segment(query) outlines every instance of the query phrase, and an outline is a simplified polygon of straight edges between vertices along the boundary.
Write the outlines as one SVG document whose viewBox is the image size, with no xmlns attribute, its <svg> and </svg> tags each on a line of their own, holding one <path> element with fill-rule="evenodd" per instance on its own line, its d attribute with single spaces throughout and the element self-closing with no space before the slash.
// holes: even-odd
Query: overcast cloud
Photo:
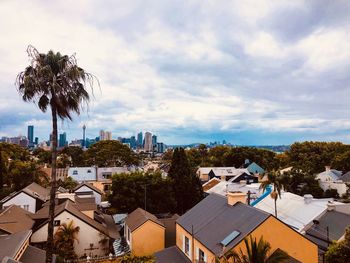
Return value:
<svg viewBox="0 0 350 263">
<path fill-rule="evenodd" d="M 24 69 L 28 63 L 26 48 L 30 43 L 43 53 L 51 49 L 67 54 L 76 53 L 79 65 L 99 78 L 101 88 L 94 89 L 94 97 L 87 112 L 75 117 L 73 122 L 63 122 L 59 124 L 60 132 L 66 131 L 70 139 L 81 137 L 81 128 L 86 122 L 88 138 L 96 137 L 100 128 L 112 131 L 114 137 L 135 135 L 139 130 L 155 132 L 162 141 L 169 144 L 212 141 L 225 139 L 235 144 L 285 144 L 305 140 L 337 140 L 350 143 L 350 1 L 317 0 L 313 1 L 203 1 L 85 1 L 25 1 L 1 0 L 0 5 L 0 136 L 13 136 L 26 133 L 26 126 L 34 123 L 36 136 L 46 140 L 50 131 L 50 113 L 43 114 L 35 105 L 22 102 L 14 85 L 17 73 Z"/>
</svg>

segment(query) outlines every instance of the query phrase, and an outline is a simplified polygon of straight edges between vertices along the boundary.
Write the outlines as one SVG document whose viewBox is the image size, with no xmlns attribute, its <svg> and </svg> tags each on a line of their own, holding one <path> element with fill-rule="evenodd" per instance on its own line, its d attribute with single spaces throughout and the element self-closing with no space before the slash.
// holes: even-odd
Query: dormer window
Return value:
<svg viewBox="0 0 350 263">
<path fill-rule="evenodd" d="M 73 173 L 73 175 L 78 175 L 78 171 L 76 170 L 74 170 Z"/>
<path fill-rule="evenodd" d="M 90 168 L 88 171 L 87 169 L 87 173 L 91 173 L 91 172 Z"/>
</svg>

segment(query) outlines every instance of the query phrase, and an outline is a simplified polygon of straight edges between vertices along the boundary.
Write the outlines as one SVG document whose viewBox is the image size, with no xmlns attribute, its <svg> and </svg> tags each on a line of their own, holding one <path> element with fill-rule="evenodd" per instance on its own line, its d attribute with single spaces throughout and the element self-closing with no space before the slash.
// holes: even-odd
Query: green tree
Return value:
<svg viewBox="0 0 350 263">
<path fill-rule="evenodd" d="M 168 177 L 172 179 L 173 187 L 177 204 L 176 212 L 182 214 L 199 202 L 203 197 L 203 193 L 201 184 L 199 179 L 194 173 L 189 165 L 187 157 L 185 152 L 183 148 L 175 148 L 170 169 L 168 175 Z"/>
<path fill-rule="evenodd" d="M 281 180 L 280 173 L 275 171 L 274 171 L 267 173 L 267 180 L 261 182 L 260 189 L 263 189 L 265 192 L 272 184 L 272 190 L 270 194 L 271 197 L 274 201 L 275 211 L 275 215 L 277 218 L 277 201 L 278 197 L 281 198 L 281 192 L 283 188 L 283 185 Z"/>
<path fill-rule="evenodd" d="M 328 249 L 325 255 L 325 259 L 327 263 L 345 263 L 349 262 L 350 256 L 350 227 L 346 229 L 345 238 L 341 241 L 332 243 L 328 248 Z"/>
<path fill-rule="evenodd" d="M 57 148 L 57 117 L 63 120 L 67 119 L 72 120 L 72 113 L 80 114 L 81 104 L 89 101 L 89 95 L 85 88 L 87 83 L 92 87 L 93 83 L 93 76 L 85 72 L 82 68 L 78 67 L 76 59 L 74 55 L 70 56 L 64 55 L 50 51 L 46 54 L 40 53 L 33 47 L 29 45 L 27 52 L 30 59 L 30 65 L 22 72 L 18 74 L 16 82 L 20 94 L 22 95 L 22 99 L 27 102 L 36 102 L 41 111 L 45 112 L 49 109 L 51 110 L 52 120 L 52 178 L 50 196 L 48 235 L 46 254 L 46 262 L 52 262 L 53 246 L 53 227 L 55 200 L 56 184 L 56 170 Z"/>
<path fill-rule="evenodd" d="M 172 186 L 172 181 L 168 179 L 163 179 L 160 173 L 149 173 L 135 172 L 128 174 L 115 174 L 112 178 L 112 193 L 109 197 L 112 207 L 118 211 L 118 213 L 129 213 L 139 207 L 144 209 L 146 204 L 146 211 L 157 214 L 158 213 L 175 212 L 176 208 L 176 203 Z"/>
<path fill-rule="evenodd" d="M 100 167 L 113 166 L 122 166 L 127 165 L 138 164 L 138 160 L 136 154 L 126 145 L 114 140 L 108 140 L 104 141 L 100 141 L 94 144 L 84 153 L 85 161 L 86 165 L 96 165 Z"/>
<path fill-rule="evenodd" d="M 73 177 L 67 177 L 64 181 L 60 180 L 58 180 L 58 186 L 60 186 L 66 189 L 67 190 L 73 191 L 76 186 L 78 186 L 79 183 L 73 179 L 71 178 Z"/>
<path fill-rule="evenodd" d="M 40 164 L 50 164 L 52 160 L 51 161 L 52 155 L 51 151 L 47 151 L 41 148 L 37 148 L 33 150 L 32 154 L 37 158 L 37 162 Z"/>
<path fill-rule="evenodd" d="M 70 157 L 71 161 L 71 166 L 76 167 L 81 167 L 85 165 L 84 162 L 84 157 L 82 148 L 78 146 L 65 146 L 61 151 L 62 154 L 65 154 Z"/>
<path fill-rule="evenodd" d="M 274 251 L 273 253 L 270 253 L 271 249 L 271 245 L 261 237 L 258 241 L 250 235 L 249 238 L 244 239 L 245 248 L 244 252 L 241 248 L 238 253 L 229 251 L 226 255 L 226 258 L 233 258 L 234 262 L 241 263 L 281 263 L 286 262 L 290 258 L 288 254 L 284 251 L 279 249 Z"/>
<path fill-rule="evenodd" d="M 54 236 L 54 243 L 55 253 L 57 253 L 61 261 L 68 260 L 73 260 L 77 259 L 77 256 L 74 250 L 74 243 L 75 241 L 79 242 L 77 236 L 80 230 L 79 226 L 74 226 L 74 223 L 72 219 L 68 224 L 64 223 L 60 225 L 56 232 Z"/>
<path fill-rule="evenodd" d="M 153 256 L 133 256 L 129 254 L 125 256 L 120 260 L 120 263 L 154 263 L 156 262 Z"/>
</svg>

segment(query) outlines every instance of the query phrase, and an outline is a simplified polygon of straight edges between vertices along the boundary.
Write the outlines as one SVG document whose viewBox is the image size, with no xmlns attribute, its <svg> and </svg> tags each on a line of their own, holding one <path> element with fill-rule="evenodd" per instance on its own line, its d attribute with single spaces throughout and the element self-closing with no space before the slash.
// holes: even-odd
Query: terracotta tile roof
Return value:
<svg viewBox="0 0 350 263">
<path fill-rule="evenodd" d="M 30 230 L 34 224 L 34 220 L 30 217 L 31 213 L 15 205 L 11 205 L 5 209 L 0 213 L 0 229 L 10 234 L 12 234 L 20 232 L 26 230 Z"/>
<path fill-rule="evenodd" d="M 140 208 L 138 208 L 133 211 L 133 212 L 129 214 L 125 222 L 131 231 L 133 231 L 135 230 L 147 221 L 149 220 L 155 223 L 160 225 L 160 226 L 164 227 L 164 225 L 157 217 L 150 213 Z"/>
</svg>

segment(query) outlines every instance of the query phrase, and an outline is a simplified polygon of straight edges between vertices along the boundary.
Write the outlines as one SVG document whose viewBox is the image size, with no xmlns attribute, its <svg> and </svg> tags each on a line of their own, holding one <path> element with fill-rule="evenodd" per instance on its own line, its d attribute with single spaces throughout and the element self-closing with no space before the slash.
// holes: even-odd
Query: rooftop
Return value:
<svg viewBox="0 0 350 263">
<path fill-rule="evenodd" d="M 242 240 L 253 230 L 268 218 L 270 214 L 239 202 L 231 206 L 232 205 L 227 204 L 227 200 L 225 197 L 215 194 L 211 194 L 178 219 L 177 223 L 184 228 L 187 232 L 192 233 L 192 226 L 194 237 L 198 240 L 211 251 L 216 255 L 220 255 L 226 251 L 232 248 Z M 223 251 L 223 247 L 220 243 L 234 231 L 240 232 L 237 236 L 225 246 L 225 251 Z"/>
<path fill-rule="evenodd" d="M 129 228 L 132 231 L 136 230 L 136 229 L 147 221 L 149 220 L 164 227 L 164 225 L 157 217 L 150 213 L 140 208 L 138 208 L 133 211 L 133 212 L 129 214 L 125 222 L 126 224 Z"/>
<path fill-rule="evenodd" d="M 8 207 L 1 211 L 0 216 L 0 229 L 10 234 L 21 232 L 25 230 L 30 230 L 34 224 L 34 220 L 30 217 L 31 213 L 15 205 L 12 205 Z"/>
</svg>

